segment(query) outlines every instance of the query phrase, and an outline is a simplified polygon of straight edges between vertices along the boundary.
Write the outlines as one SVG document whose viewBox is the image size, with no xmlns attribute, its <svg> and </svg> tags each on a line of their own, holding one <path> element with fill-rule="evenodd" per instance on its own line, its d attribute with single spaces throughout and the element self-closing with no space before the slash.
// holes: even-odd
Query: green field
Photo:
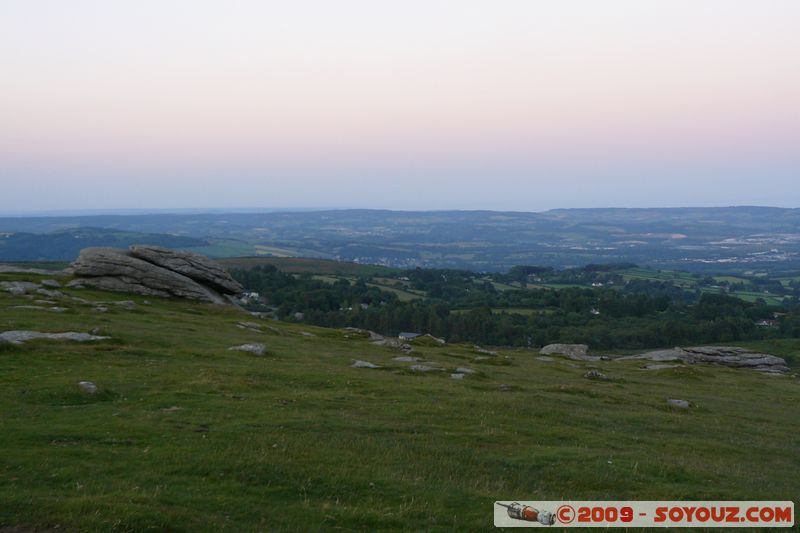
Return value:
<svg viewBox="0 0 800 533">
<path fill-rule="evenodd" d="M 71 263 L 67 261 L 2 261 L 0 265 L 20 268 L 24 269 L 26 268 L 58 271 L 67 268 Z"/>
<path fill-rule="evenodd" d="M 748 283 L 748 279 L 734 276 L 714 276 L 713 279 L 718 282 L 739 283 Z"/>
<path fill-rule="evenodd" d="M 367 283 L 368 286 L 379 288 L 379 289 L 396 294 L 400 301 L 408 301 L 423 299 L 426 295 L 420 291 L 413 291 L 401 289 L 381 284 L 373 283 Z"/>
<path fill-rule="evenodd" d="M 694 285 L 699 280 L 687 272 L 667 270 L 658 270 L 650 268 L 640 267 L 628 269 L 620 273 L 624 279 L 639 279 L 653 281 L 671 281 L 677 286 L 686 288 Z"/>
<path fill-rule="evenodd" d="M 374 287 L 397 295 L 398 299 L 402 302 L 416 300 L 424 298 L 425 294 L 419 291 L 414 291 L 403 289 L 380 283 L 366 283 L 367 286 Z M 351 283 L 355 280 L 351 277 L 339 277 L 327 275 L 322 275 L 316 274 L 311 277 L 317 280 L 332 284 L 340 280 L 344 279 Z"/>
<path fill-rule="evenodd" d="M 782 305 L 783 297 L 761 292 L 742 291 L 728 292 L 718 289 L 703 287 L 700 291 L 705 292 L 719 294 L 726 294 L 748 302 L 754 302 L 758 299 L 762 299 L 769 305 L 773 305 L 778 306 Z"/>
<path fill-rule="evenodd" d="M 65 299 L 66 313 L 12 308 L 32 301 L 0 292 L 0 330 L 98 331 L 111 339 L 92 343 L 42 341 L 0 346 L 0 531 L 313 531 L 322 530 L 491 531 L 493 502 L 498 499 L 800 500 L 800 412 L 797 408 L 800 385 L 794 376 L 771 377 L 748 371 L 699 366 L 644 372 L 640 362 L 542 361 L 531 351 L 506 351 L 489 358 L 467 345 L 417 344 L 414 354 L 448 371 L 419 374 L 393 359 L 400 350 L 372 345 L 364 334 L 263 320 L 263 333 L 240 329 L 236 322 L 259 320 L 236 308 L 119 294 L 65 289 L 64 293 L 91 301 L 135 300 L 134 310 L 112 305 L 100 313 L 91 305 Z M 247 342 L 263 342 L 269 350 L 262 358 L 227 348 Z M 763 347 L 797 354 L 797 342 L 770 341 Z M 679 412 L 664 405 L 667 398 L 688 399 L 693 407 Z M 449 378 L 450 370 L 467 366 L 478 372 L 460 381 Z M 611 380 L 593 382 L 582 375 L 595 366 Z M 90 396 L 76 386 L 79 380 L 92 380 L 100 389 Z M 380 369 L 351 368 L 354 358 L 382 365 Z M 43 279 L 34 275 L 0 274 L 0 279 Z"/>
<path fill-rule="evenodd" d="M 389 275 L 397 270 L 386 267 L 348 262 L 342 262 L 324 259 L 292 257 L 235 257 L 216 260 L 227 268 L 242 268 L 247 269 L 262 265 L 273 265 L 281 271 L 292 273 L 333 274 L 370 277 L 380 275 Z"/>
<path fill-rule="evenodd" d="M 231 240 L 212 240 L 208 245 L 204 246 L 192 247 L 190 251 L 211 257 L 227 257 L 246 256 L 254 253 L 254 249 L 253 245 L 242 241 L 230 239 Z"/>
</svg>

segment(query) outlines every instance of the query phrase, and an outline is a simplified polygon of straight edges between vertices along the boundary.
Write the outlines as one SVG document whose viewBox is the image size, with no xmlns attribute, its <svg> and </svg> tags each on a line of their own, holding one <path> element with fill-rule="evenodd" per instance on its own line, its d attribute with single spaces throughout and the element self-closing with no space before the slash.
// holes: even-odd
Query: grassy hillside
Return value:
<svg viewBox="0 0 800 533">
<path fill-rule="evenodd" d="M 238 309 L 85 290 L 63 290 L 90 303 L 65 300 L 66 313 L 12 308 L 32 301 L 0 291 L 0 330 L 98 331 L 112 339 L 93 343 L 42 341 L 0 346 L 0 528 L 120 531 L 305 531 L 322 529 L 475 531 L 490 529 L 495 499 L 800 499 L 799 382 L 794 376 L 771 377 L 752 372 L 698 366 L 646 372 L 635 362 L 584 363 L 541 359 L 529 351 L 503 351 L 490 357 L 469 346 L 418 344 L 412 354 L 450 369 L 467 366 L 479 372 L 462 380 L 451 379 L 448 372 L 416 373 L 405 363 L 392 360 L 400 350 L 372 345 L 364 335 L 260 320 L 262 332 L 237 328 L 238 321 L 259 321 Z M 266 343 L 268 353 L 260 357 L 227 349 L 246 342 Z M 135 309 L 107 304 L 108 312 L 97 312 L 91 301 L 135 300 Z M 683 398 L 694 404 L 688 411 L 667 409 L 666 398 Z M 612 380 L 591 382 L 582 375 L 595 366 Z M 76 384 L 89 379 L 100 387 L 97 395 L 85 395 Z M 377 370 L 350 367 L 355 358 L 384 366 Z M 0 279 L 42 279 L 33 275 L 0 274 Z"/>
</svg>

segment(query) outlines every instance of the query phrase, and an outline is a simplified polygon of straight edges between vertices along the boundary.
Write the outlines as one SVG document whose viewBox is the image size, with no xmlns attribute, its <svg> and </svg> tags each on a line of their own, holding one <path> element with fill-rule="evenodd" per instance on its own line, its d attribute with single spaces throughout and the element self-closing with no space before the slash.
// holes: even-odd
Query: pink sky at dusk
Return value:
<svg viewBox="0 0 800 533">
<path fill-rule="evenodd" d="M 800 205 L 800 27 L 800 3 L 793 0 L 743 1 L 422 1 L 388 2 L 343 0 L 338 2 L 174 1 L 5 0 L 0 6 L 0 211 L 134 207 L 317 207 L 476 208 L 536 210 L 558 207 L 741 204 Z"/>
</svg>

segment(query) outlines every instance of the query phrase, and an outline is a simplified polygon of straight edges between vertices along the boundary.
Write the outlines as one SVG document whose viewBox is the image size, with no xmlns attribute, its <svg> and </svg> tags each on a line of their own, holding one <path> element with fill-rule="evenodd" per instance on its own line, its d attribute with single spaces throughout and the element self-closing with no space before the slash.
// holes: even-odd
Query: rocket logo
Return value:
<svg viewBox="0 0 800 533">
<path fill-rule="evenodd" d="M 503 507 L 507 509 L 508 516 L 513 519 L 531 522 L 537 522 L 543 525 L 554 525 L 556 518 L 554 514 L 548 511 L 541 511 L 532 507 L 523 505 L 517 502 L 514 502 L 508 505 L 498 502 L 496 504 Z"/>
</svg>

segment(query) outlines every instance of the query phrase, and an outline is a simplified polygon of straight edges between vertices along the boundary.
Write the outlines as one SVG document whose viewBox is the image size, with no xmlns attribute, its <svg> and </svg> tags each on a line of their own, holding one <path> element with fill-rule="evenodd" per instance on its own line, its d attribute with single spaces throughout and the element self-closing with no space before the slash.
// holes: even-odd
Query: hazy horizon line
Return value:
<svg viewBox="0 0 800 533">
<path fill-rule="evenodd" d="M 800 206 L 787 207 L 759 204 L 737 204 L 735 205 L 683 205 L 661 206 L 606 206 L 584 207 L 556 207 L 545 209 L 531 210 L 480 208 L 437 208 L 392 207 L 322 206 L 262 207 L 208 207 L 142 208 L 113 208 L 37 210 L 0 211 L 0 218 L 57 217 L 158 215 L 172 214 L 183 215 L 214 214 L 220 215 L 229 214 L 305 213 L 340 211 L 382 211 L 431 213 L 438 212 L 474 212 L 481 211 L 501 213 L 542 213 L 561 210 L 644 210 L 697 209 L 724 209 L 747 208 L 776 209 L 800 209 Z"/>
</svg>

